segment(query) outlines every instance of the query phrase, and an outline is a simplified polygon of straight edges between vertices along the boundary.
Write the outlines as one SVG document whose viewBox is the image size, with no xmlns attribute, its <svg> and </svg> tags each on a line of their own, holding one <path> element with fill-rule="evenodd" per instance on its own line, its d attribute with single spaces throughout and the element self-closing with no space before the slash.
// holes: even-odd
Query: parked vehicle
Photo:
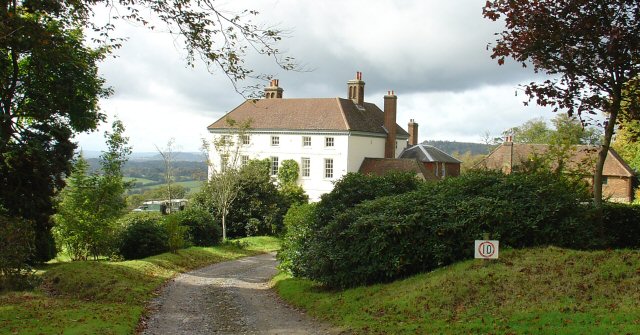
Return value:
<svg viewBox="0 0 640 335">
<path fill-rule="evenodd" d="M 137 208 L 132 211 L 134 212 L 159 212 L 163 214 L 168 214 L 174 212 L 181 211 L 185 209 L 188 201 L 188 199 L 172 199 L 171 201 L 167 200 L 157 200 L 145 201 L 142 205 Z"/>
</svg>

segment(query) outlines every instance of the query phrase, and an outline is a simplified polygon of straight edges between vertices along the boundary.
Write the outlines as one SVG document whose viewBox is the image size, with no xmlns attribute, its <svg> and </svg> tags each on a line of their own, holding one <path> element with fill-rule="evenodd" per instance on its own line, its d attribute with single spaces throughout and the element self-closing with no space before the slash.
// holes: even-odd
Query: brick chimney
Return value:
<svg viewBox="0 0 640 335">
<path fill-rule="evenodd" d="M 408 144 L 411 146 L 416 145 L 418 142 L 418 124 L 414 122 L 414 119 L 410 119 L 409 123 L 408 124 L 408 129 L 409 137 Z"/>
<path fill-rule="evenodd" d="M 395 158 L 396 140 L 396 119 L 397 101 L 397 97 L 393 91 L 388 91 L 388 94 L 384 96 L 384 127 L 387 132 L 387 136 L 385 144 L 385 158 Z"/>
<path fill-rule="evenodd" d="M 283 95 L 283 89 L 278 86 L 279 84 L 279 80 L 277 79 L 272 79 L 270 82 L 270 86 L 265 88 L 264 90 L 266 99 L 273 99 L 275 98 L 282 99 Z"/>
<path fill-rule="evenodd" d="M 362 72 L 356 72 L 356 78 L 348 81 L 348 98 L 354 101 L 358 105 L 363 106 L 364 100 L 364 89 L 365 83 L 362 79 Z"/>
</svg>

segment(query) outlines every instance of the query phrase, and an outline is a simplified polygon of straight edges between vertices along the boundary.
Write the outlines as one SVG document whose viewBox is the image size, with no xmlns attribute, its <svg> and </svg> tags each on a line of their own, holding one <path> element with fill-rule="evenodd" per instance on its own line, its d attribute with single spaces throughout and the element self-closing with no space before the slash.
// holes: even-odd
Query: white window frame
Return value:
<svg viewBox="0 0 640 335">
<path fill-rule="evenodd" d="M 279 146 L 280 144 L 280 137 L 278 136 L 271 136 L 271 146 Z"/>
<path fill-rule="evenodd" d="M 334 170 L 333 172 L 334 166 L 334 162 L 333 158 L 325 158 L 324 161 L 324 178 L 328 179 L 332 179 L 334 175 Z"/>
<path fill-rule="evenodd" d="M 270 175 L 275 176 L 277 176 L 279 169 L 279 157 L 275 156 L 271 156 L 273 157 L 270 157 L 271 162 L 270 171 Z"/>
<path fill-rule="evenodd" d="M 249 155 L 242 155 L 241 158 L 241 162 L 242 166 L 245 166 L 248 162 L 250 159 Z"/>
<path fill-rule="evenodd" d="M 335 145 L 335 138 L 333 137 L 325 137 L 325 147 L 334 147 Z"/>
<path fill-rule="evenodd" d="M 242 144 L 245 145 L 250 145 L 250 135 L 242 135 Z"/>
<path fill-rule="evenodd" d="M 301 160 L 300 169 L 301 169 L 300 173 L 301 177 L 305 178 L 310 177 L 310 173 L 311 161 L 309 157 L 302 157 Z"/>
<path fill-rule="evenodd" d="M 302 146 L 305 147 L 311 147 L 311 136 L 303 136 L 302 139 Z"/>
</svg>

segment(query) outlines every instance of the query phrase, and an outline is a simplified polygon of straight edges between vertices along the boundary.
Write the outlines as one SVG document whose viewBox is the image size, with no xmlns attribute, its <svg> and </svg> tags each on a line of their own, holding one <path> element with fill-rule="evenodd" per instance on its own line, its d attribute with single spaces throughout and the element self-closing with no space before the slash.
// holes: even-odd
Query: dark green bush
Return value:
<svg viewBox="0 0 640 335">
<path fill-rule="evenodd" d="M 592 247 L 601 243 L 592 225 L 583 223 L 590 208 L 581 204 L 589 199 L 584 185 L 551 173 L 517 174 L 506 175 L 485 171 L 470 173 L 460 177 L 447 179 L 437 183 L 425 183 L 415 191 L 344 206 L 336 213 L 323 213 L 329 220 L 321 221 L 320 216 L 304 222 L 314 224 L 296 228 L 306 234 L 304 244 L 285 243 L 282 253 L 287 256 L 291 264 L 287 266 L 290 271 L 334 287 L 345 287 L 387 281 L 449 264 L 473 256 L 473 240 L 482 238 L 485 233 L 500 241 L 502 246 L 523 247 L 547 244 L 578 248 Z M 352 197 L 344 197 L 345 189 L 339 189 L 337 194 L 329 194 L 317 205 L 317 210 L 326 209 L 325 198 L 334 201 L 333 208 L 341 207 L 340 203 L 354 203 L 353 198 L 360 196 L 362 200 L 377 193 L 366 186 L 366 192 L 359 194 L 356 187 L 348 187 Z"/>
<path fill-rule="evenodd" d="M 322 195 L 317 207 L 318 222 L 328 222 L 336 215 L 344 210 L 364 201 L 386 196 L 401 194 L 416 190 L 422 182 L 415 178 L 415 174 L 407 173 L 391 173 L 384 176 L 366 175 L 358 173 L 349 173 L 336 182 L 333 190 L 329 193 Z"/>
<path fill-rule="evenodd" d="M 157 213 L 130 213 L 119 221 L 123 226 L 123 231 L 121 232 L 119 252 L 126 259 L 139 259 L 169 251 L 168 244 L 169 236 L 163 224 L 163 218 L 161 214 Z"/>
<path fill-rule="evenodd" d="M 20 218 L 6 216 L 0 213 L 0 291 L 8 289 L 23 289 L 31 287 L 35 282 L 35 277 L 34 272 L 28 263 L 35 250 L 35 235 L 33 225 L 31 221 Z"/>
<path fill-rule="evenodd" d="M 615 203 L 605 203 L 602 212 L 602 235 L 608 239 L 608 246 L 615 248 L 640 248 L 640 205 L 623 204 Z"/>
<path fill-rule="evenodd" d="M 220 224 L 216 223 L 213 215 L 203 208 L 197 207 L 191 207 L 184 211 L 172 213 L 170 216 L 175 217 L 180 225 L 188 228 L 187 234 L 188 236 L 188 242 L 196 246 L 213 246 L 220 243 L 222 235 L 222 230 Z"/>
</svg>

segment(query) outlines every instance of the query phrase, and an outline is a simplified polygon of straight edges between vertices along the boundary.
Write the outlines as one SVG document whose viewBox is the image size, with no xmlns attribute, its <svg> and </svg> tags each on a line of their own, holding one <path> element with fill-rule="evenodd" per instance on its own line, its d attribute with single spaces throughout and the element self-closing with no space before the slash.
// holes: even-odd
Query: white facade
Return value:
<svg viewBox="0 0 640 335">
<path fill-rule="evenodd" d="M 298 182 L 309 196 L 310 201 L 319 201 L 321 195 L 332 191 L 334 182 L 349 172 L 357 172 L 365 157 L 380 158 L 384 157 L 385 136 L 345 131 L 281 131 L 269 131 L 253 130 L 248 133 L 250 144 L 242 145 L 239 156 L 247 156 L 251 159 L 277 158 L 278 166 L 285 160 L 296 160 L 301 170 Z M 213 146 L 209 155 L 214 168 L 220 164 L 220 157 Z M 397 139 L 396 158 L 407 145 L 406 139 Z M 213 134 L 214 137 L 223 136 L 224 133 Z M 308 162 L 308 169 L 303 165 Z"/>
</svg>

